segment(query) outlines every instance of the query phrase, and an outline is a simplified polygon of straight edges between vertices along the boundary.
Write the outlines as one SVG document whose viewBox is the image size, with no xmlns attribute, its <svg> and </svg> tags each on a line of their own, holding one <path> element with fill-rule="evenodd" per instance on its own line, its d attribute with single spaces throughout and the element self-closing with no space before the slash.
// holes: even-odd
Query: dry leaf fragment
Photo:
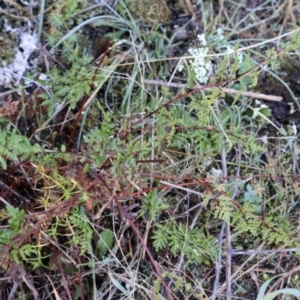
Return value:
<svg viewBox="0 0 300 300">
<path fill-rule="evenodd" d="M 12 101 L 12 96 L 10 95 L 7 99 L 6 101 L 2 102 L 2 106 L 0 108 L 0 117 L 8 117 L 13 116 L 17 114 L 19 110 L 19 101 Z"/>
</svg>

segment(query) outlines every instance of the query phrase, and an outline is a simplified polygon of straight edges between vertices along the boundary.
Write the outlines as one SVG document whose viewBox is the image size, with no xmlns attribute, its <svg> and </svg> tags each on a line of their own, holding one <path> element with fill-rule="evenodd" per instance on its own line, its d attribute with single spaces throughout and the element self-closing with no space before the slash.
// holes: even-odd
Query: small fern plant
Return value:
<svg viewBox="0 0 300 300">
<path fill-rule="evenodd" d="M 201 228 L 197 227 L 190 229 L 184 224 L 180 223 L 176 224 L 175 220 L 171 219 L 163 224 L 157 224 L 152 237 L 154 247 L 156 251 L 169 249 L 171 253 L 175 256 L 179 256 L 182 252 L 187 260 L 196 262 L 209 264 L 216 258 L 217 250 L 215 243 L 215 238 L 207 233 Z"/>
</svg>

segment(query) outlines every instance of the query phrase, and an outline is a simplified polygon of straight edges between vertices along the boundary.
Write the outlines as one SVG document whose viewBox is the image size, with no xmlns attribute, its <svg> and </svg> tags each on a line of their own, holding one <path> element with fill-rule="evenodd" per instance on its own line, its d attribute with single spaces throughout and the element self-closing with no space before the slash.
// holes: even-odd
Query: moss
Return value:
<svg viewBox="0 0 300 300">
<path fill-rule="evenodd" d="M 130 0 L 129 3 L 129 9 L 135 19 L 140 19 L 142 22 L 151 24 L 156 25 L 162 23 L 168 22 L 170 19 L 171 14 L 169 9 L 165 1 L 161 0 Z"/>
<path fill-rule="evenodd" d="M 0 45 L 1 49 L 0 54 L 0 58 L 1 64 L 2 66 L 10 64 L 13 60 L 15 56 L 15 49 L 17 46 L 17 38 L 15 34 L 11 32 L 7 33 L 9 32 L 2 31 L 1 33 L 0 31 Z"/>
</svg>

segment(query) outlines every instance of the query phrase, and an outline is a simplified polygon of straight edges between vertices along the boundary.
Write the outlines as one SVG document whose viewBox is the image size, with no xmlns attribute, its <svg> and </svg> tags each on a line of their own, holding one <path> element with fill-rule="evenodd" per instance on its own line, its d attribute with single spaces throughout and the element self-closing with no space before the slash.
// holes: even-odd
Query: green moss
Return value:
<svg viewBox="0 0 300 300">
<path fill-rule="evenodd" d="M 143 22 L 145 23 L 149 23 L 154 25 L 167 22 L 170 20 L 171 13 L 165 1 L 163 0 L 130 0 L 129 3 L 129 9 L 132 14 L 134 18 L 139 19 Z"/>
<path fill-rule="evenodd" d="M 0 46 L 1 50 L 0 53 L 0 58 L 1 64 L 2 66 L 10 64 L 13 60 L 15 56 L 15 48 L 17 45 L 17 39 L 15 34 L 11 32 L 8 33 L 3 31 L 1 32 L 0 33 Z"/>
</svg>

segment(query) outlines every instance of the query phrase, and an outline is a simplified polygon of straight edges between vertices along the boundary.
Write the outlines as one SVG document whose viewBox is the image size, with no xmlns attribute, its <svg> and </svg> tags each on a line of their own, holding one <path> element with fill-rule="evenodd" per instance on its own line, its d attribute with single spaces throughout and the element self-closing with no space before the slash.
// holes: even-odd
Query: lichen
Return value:
<svg viewBox="0 0 300 300">
<path fill-rule="evenodd" d="M 0 45 L 1 49 L 0 60 L 0 86 L 18 85 L 21 78 L 25 71 L 29 69 L 29 65 L 28 60 L 33 51 L 37 49 L 38 45 L 38 42 L 36 33 L 33 29 L 33 23 L 29 19 L 25 22 L 20 23 L 12 21 L 5 16 L 1 18 L 2 23 L 0 35 Z"/>
</svg>

